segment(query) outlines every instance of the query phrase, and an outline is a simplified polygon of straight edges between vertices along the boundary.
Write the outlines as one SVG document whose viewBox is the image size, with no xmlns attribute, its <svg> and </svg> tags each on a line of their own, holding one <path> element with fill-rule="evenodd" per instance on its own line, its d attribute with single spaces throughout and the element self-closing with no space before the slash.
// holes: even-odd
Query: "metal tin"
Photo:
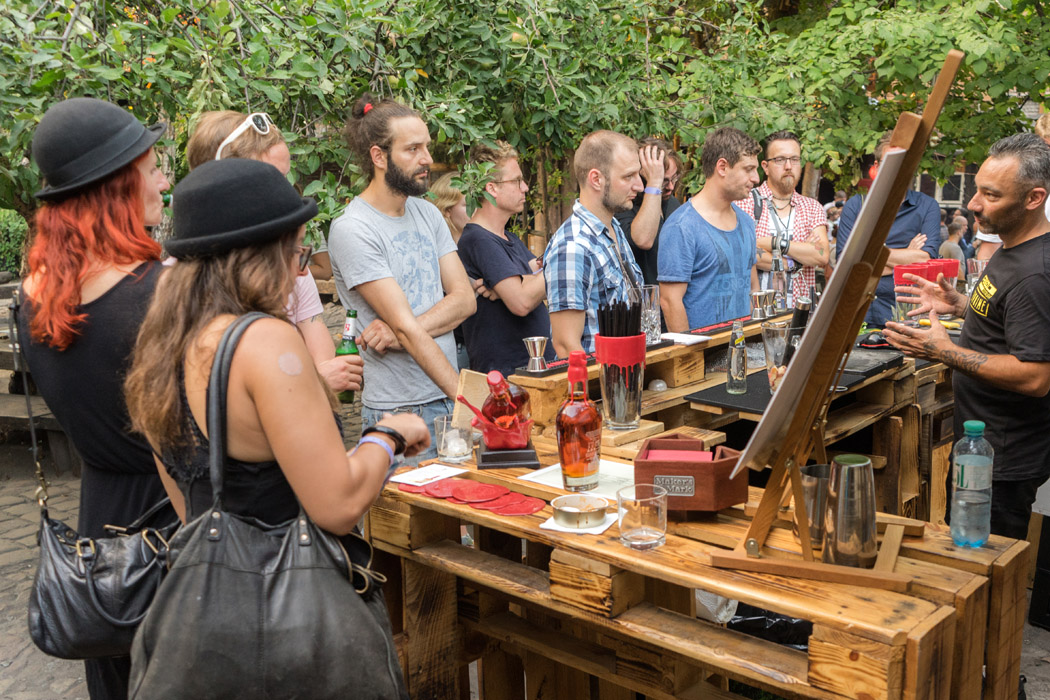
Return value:
<svg viewBox="0 0 1050 700">
<path fill-rule="evenodd" d="M 555 522 L 562 527 L 577 529 L 582 529 L 596 526 L 605 521 L 606 511 L 610 504 L 608 500 L 602 497 L 584 494 L 571 494 L 556 498 L 551 501 Z"/>
</svg>

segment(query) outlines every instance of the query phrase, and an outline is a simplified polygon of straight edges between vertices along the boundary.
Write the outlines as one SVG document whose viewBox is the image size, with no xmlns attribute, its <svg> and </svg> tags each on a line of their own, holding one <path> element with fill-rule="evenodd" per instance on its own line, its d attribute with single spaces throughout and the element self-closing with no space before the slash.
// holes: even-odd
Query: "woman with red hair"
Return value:
<svg viewBox="0 0 1050 700">
<path fill-rule="evenodd" d="M 153 146 L 165 129 L 160 123 L 147 129 L 124 108 L 92 98 L 73 98 L 54 105 L 43 117 L 32 140 L 33 157 L 46 180 L 46 186 L 34 195 L 43 202 L 36 215 L 34 239 L 28 254 L 29 275 L 22 282 L 22 303 L 17 316 L 19 339 L 38 389 L 83 459 L 78 530 L 81 537 L 106 537 L 105 524 L 128 525 L 166 496 L 150 448 L 141 436 L 132 432 L 122 389 L 129 358 L 160 273 L 160 247 L 146 228 L 160 223 L 163 213 L 162 192 L 171 186 L 157 166 Z M 86 660 L 86 678 L 91 700 L 126 698 L 130 661 L 128 657 Z"/>
</svg>

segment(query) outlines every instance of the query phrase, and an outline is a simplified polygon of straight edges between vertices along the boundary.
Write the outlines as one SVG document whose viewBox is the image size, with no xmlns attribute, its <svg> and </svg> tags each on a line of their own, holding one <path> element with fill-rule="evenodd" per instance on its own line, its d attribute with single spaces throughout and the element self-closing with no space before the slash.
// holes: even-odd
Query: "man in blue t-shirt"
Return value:
<svg viewBox="0 0 1050 700">
<path fill-rule="evenodd" d="M 545 305 L 546 289 L 541 263 L 515 234 L 505 231 L 509 219 L 524 209 L 528 187 L 523 178 L 516 149 L 499 140 L 494 148 L 480 143 L 471 150 L 473 162 L 494 164 L 490 179 L 484 186 L 485 196 L 464 229 L 458 244 L 459 255 L 470 278 L 484 280 L 485 286 L 494 291 L 498 299 L 478 298 L 476 313 L 463 322 L 464 335 L 472 370 L 482 372 L 498 370 L 506 376 L 512 374 L 516 368 L 526 366 L 529 358 L 523 339 L 529 337 L 550 337 L 550 319 Z M 548 343 L 545 354 L 548 361 L 556 359 L 553 344 Z"/>
<path fill-rule="evenodd" d="M 745 198 L 758 183 L 757 169 L 760 146 L 753 138 L 735 128 L 723 127 L 708 136 L 702 147 L 701 163 L 706 182 L 701 191 L 673 213 L 661 229 L 658 268 L 661 304 L 668 331 L 682 332 L 750 315 L 750 291 L 757 290 L 755 221 L 732 203 Z"/>
</svg>

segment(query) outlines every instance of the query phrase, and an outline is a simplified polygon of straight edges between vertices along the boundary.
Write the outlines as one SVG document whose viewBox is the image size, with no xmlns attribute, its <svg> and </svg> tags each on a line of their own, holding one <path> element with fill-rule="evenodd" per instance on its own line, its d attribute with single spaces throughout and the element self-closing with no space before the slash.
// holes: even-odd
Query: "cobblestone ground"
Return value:
<svg viewBox="0 0 1050 700">
<path fill-rule="evenodd" d="M 37 562 L 36 534 L 39 527 L 39 510 L 33 499 L 36 483 L 27 444 L 0 444 L 0 697 L 4 700 L 34 700 L 53 699 L 84 700 L 88 698 L 82 662 L 56 659 L 43 654 L 31 642 L 26 627 L 27 601 Z M 49 508 L 51 517 L 75 525 L 80 481 L 69 473 L 54 477 L 53 472 L 48 475 L 51 482 Z"/>
</svg>

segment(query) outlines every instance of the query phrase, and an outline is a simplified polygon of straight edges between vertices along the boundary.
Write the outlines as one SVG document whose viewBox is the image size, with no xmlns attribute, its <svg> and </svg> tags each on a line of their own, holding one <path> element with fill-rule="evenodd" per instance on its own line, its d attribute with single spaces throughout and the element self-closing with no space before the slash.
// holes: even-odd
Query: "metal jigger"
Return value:
<svg viewBox="0 0 1050 700">
<path fill-rule="evenodd" d="M 541 336 L 529 337 L 523 339 L 530 357 L 527 367 L 527 371 L 533 372 L 547 370 L 547 364 L 544 357 L 545 348 L 548 338 Z"/>
</svg>

